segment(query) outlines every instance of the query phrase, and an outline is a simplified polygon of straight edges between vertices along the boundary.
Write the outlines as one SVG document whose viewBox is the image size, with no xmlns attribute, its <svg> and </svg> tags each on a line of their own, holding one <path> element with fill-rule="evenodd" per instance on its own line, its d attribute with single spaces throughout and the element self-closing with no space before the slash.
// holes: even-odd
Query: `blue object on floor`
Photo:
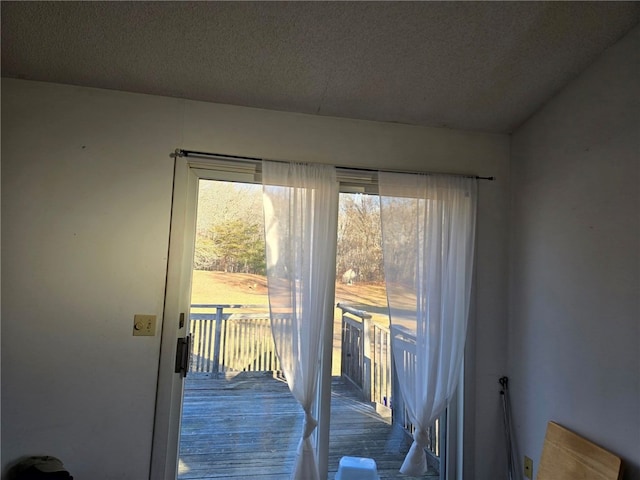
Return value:
<svg viewBox="0 0 640 480">
<path fill-rule="evenodd" d="M 338 471 L 334 480 L 380 480 L 377 471 L 377 466 L 374 460 L 370 458 L 343 456 L 340 461 Z"/>
</svg>

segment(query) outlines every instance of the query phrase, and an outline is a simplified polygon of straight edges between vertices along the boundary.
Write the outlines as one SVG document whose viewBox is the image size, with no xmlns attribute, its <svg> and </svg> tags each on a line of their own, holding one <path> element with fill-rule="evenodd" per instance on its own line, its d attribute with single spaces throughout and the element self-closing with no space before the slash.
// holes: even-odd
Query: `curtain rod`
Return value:
<svg viewBox="0 0 640 480">
<path fill-rule="evenodd" d="M 180 157 L 203 158 L 205 159 L 213 157 L 222 159 L 237 160 L 251 162 L 258 162 L 264 160 L 263 158 L 222 154 L 208 152 L 194 151 L 181 149 L 177 149 L 169 155 L 173 158 Z M 425 174 L 430 174 L 430 172 L 408 171 L 398 170 L 378 169 L 358 167 L 340 166 L 336 167 L 351 170 L 370 172 L 376 172 L 380 171 L 392 173 Z M 484 176 L 459 174 L 461 176 L 480 180 L 495 181 L 495 176 Z"/>
</svg>

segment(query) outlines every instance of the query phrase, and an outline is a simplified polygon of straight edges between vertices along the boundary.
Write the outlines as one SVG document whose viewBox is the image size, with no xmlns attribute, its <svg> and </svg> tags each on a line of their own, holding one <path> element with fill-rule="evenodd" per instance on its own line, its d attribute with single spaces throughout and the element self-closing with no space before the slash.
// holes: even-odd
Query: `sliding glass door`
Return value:
<svg viewBox="0 0 640 480">
<path fill-rule="evenodd" d="M 309 439 L 317 457 L 319 478 L 334 478 L 342 456 L 374 458 L 384 478 L 405 478 L 398 472 L 410 447 L 414 428 L 400 389 L 389 318 L 383 263 L 380 203 L 375 175 L 339 169 L 337 177 L 340 187 L 337 230 L 332 236 L 318 226 L 312 230 L 318 241 L 334 243 L 331 265 L 330 290 L 335 292 L 335 302 L 323 318 L 322 338 L 313 357 L 317 363 L 316 393 L 306 414 L 285 382 L 294 376 L 282 364 L 272 327 L 275 311 L 269 308 L 267 266 L 264 217 L 264 200 L 260 163 L 219 159 L 210 160 L 177 158 L 163 341 L 152 468 L 154 478 L 174 479 L 237 478 L 288 478 L 295 467 L 298 448 L 311 416 L 319 422 Z M 442 416 L 429 426 L 429 443 L 425 445 L 429 468 L 424 478 L 445 478 L 445 444 L 451 444 L 453 431 L 445 442 L 446 420 Z M 177 345 L 189 339 L 188 359 L 181 366 L 187 378 L 182 378 L 176 359 Z M 290 247 L 280 247 L 279 255 L 292 254 Z M 294 274 L 290 279 L 296 287 L 301 279 Z"/>
<path fill-rule="evenodd" d="M 393 359 L 386 287 L 384 273 L 380 216 L 380 198 L 376 193 L 340 193 L 337 248 L 336 305 L 334 333 L 332 397 L 332 412 L 342 412 L 331 416 L 329 471 L 335 472 L 343 455 L 371 458 L 375 460 L 381 478 L 405 478 L 399 470 L 412 442 L 413 427 L 404 406 Z M 429 469 L 424 478 L 440 479 L 440 460 L 444 453 L 440 419 L 432 427 L 432 441 L 428 446 Z"/>
<path fill-rule="evenodd" d="M 179 450 L 178 479 L 216 478 L 239 479 L 250 477 L 279 479 L 288 477 L 294 462 L 296 447 L 302 427 L 298 406 L 287 387 L 284 374 L 276 352 L 271 328 L 265 271 L 265 244 L 262 208 L 262 185 L 252 183 L 219 181 L 201 178 L 198 183 L 198 194 L 188 331 L 191 338 L 190 356 L 182 403 Z"/>
</svg>

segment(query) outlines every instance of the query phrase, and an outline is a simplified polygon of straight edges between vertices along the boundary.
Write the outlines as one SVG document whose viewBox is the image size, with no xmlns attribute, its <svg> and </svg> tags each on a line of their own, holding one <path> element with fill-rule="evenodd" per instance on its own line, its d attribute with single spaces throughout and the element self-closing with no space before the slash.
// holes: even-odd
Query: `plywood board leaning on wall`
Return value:
<svg viewBox="0 0 640 480">
<path fill-rule="evenodd" d="M 549 421 L 544 442 L 537 480 L 572 480 L 576 479 L 599 480 L 622 480 L 622 463 L 620 458 L 597 445 L 553 422 Z"/>
</svg>

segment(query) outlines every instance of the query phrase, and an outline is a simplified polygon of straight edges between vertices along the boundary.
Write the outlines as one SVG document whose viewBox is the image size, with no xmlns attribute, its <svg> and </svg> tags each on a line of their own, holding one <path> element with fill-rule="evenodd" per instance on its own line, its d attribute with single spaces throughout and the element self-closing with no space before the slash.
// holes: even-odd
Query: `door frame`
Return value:
<svg viewBox="0 0 640 480">
<path fill-rule="evenodd" d="M 175 156 L 174 175 L 164 307 L 161 336 L 161 342 L 150 471 L 150 479 L 176 480 L 177 475 L 180 426 L 182 411 L 183 380 L 179 373 L 174 373 L 177 339 L 187 335 L 189 314 L 191 282 L 191 267 L 194 251 L 194 236 L 196 216 L 198 177 L 187 159 Z"/>
</svg>

